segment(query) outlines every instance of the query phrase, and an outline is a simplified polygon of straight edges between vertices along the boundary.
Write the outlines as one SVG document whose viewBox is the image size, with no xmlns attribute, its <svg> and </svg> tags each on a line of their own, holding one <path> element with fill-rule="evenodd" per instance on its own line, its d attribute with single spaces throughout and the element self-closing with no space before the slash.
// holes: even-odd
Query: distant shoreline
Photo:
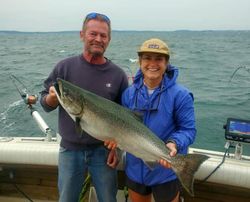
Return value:
<svg viewBox="0 0 250 202">
<path fill-rule="evenodd" d="M 166 31 L 162 31 L 142 30 L 112 30 L 112 32 L 229 32 L 227 31 L 234 32 L 249 32 L 250 30 L 188 30 L 183 29 L 183 30 Z M 21 33 L 73 33 L 77 32 L 77 33 L 81 30 L 63 31 L 26 31 L 8 30 L 0 30 L 0 33 L 18 34 Z"/>
</svg>

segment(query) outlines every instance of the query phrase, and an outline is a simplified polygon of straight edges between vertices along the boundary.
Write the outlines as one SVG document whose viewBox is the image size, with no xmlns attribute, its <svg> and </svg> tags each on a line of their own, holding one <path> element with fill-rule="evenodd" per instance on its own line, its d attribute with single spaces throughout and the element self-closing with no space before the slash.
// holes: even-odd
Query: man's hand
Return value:
<svg viewBox="0 0 250 202">
<path fill-rule="evenodd" d="M 104 142 L 104 146 L 105 146 L 109 149 L 113 149 L 111 150 L 116 149 L 117 145 L 116 141 L 112 140 L 105 140 Z"/>
<path fill-rule="evenodd" d="M 166 145 L 170 151 L 169 155 L 172 157 L 174 157 L 177 153 L 177 148 L 176 144 L 172 142 L 168 142 Z M 171 168 L 171 164 L 167 161 L 163 159 L 161 159 L 160 158 L 159 163 L 166 168 Z"/>
<path fill-rule="evenodd" d="M 56 107 L 59 103 L 57 98 L 54 86 L 51 86 L 49 89 L 49 94 L 44 98 L 47 100 L 45 100 L 48 105 L 52 107 Z"/>
<path fill-rule="evenodd" d="M 117 168 L 115 167 L 117 166 L 119 162 L 118 155 L 116 149 L 111 149 L 109 153 L 107 161 L 107 165 L 108 165 L 113 168 Z"/>
</svg>

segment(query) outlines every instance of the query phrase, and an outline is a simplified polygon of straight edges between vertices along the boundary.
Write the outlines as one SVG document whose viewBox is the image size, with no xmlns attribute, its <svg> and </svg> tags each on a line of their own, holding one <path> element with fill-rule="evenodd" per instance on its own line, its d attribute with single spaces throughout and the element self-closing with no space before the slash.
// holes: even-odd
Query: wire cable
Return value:
<svg viewBox="0 0 250 202">
<path fill-rule="evenodd" d="M 200 184 L 205 182 L 216 172 L 225 161 L 226 155 L 228 154 L 230 146 L 225 150 L 224 156 L 223 154 L 223 158 L 221 162 L 222 163 L 218 163 L 220 164 L 216 166 L 216 167 L 209 175 L 199 182 L 196 184 Z"/>
<path fill-rule="evenodd" d="M 34 202 L 31 198 L 20 189 L 16 184 L 12 183 L 12 184 L 21 195 L 25 197 L 25 198 L 31 202 Z"/>
</svg>

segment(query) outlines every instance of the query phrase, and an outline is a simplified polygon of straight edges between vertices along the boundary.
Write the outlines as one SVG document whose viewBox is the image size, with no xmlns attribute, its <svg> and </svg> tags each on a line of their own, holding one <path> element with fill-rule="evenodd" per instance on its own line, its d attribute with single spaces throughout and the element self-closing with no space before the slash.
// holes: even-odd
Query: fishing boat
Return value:
<svg viewBox="0 0 250 202">
<path fill-rule="evenodd" d="M 30 108 L 32 116 L 46 137 L 0 137 L 0 201 L 11 202 L 33 201 L 40 202 L 45 201 L 47 202 L 58 201 L 58 195 L 57 182 L 58 174 L 57 170 L 58 164 L 58 156 L 60 139 L 60 135 L 53 132 L 33 106 L 29 102 L 29 96 L 26 89 L 17 78 L 13 77 L 12 78 L 20 94 L 24 101 Z M 250 157 L 242 155 L 242 149 L 243 145 L 249 145 L 250 141 L 250 121 L 229 118 L 225 127 L 226 150 L 225 153 L 217 151 L 207 150 L 195 148 L 189 148 L 189 153 L 203 154 L 209 156 L 209 159 L 202 163 L 195 175 L 194 188 L 195 196 L 191 197 L 184 189 L 181 194 L 184 201 L 201 202 L 215 201 L 226 202 L 250 202 Z M 123 202 L 128 201 L 125 186 L 124 162 L 122 160 L 118 166 L 118 187 L 117 202 Z M 90 187 L 88 202 L 97 202 L 97 198 L 93 187 Z M 235 153 L 229 153 L 229 147 L 234 147 Z M 17 87 L 22 85 L 22 88 Z"/>
<path fill-rule="evenodd" d="M 49 142 L 46 137 L 44 138 L 33 137 L 35 138 L 19 137 L 0 137 L 0 201 L 58 201 L 57 178 L 57 172 L 59 143 L 58 138 L 52 138 Z M 250 197 L 250 157 L 246 156 L 242 156 L 238 160 L 235 153 L 229 153 L 225 156 L 223 152 L 192 148 L 190 148 L 188 153 L 196 153 L 208 155 L 210 158 L 201 165 L 195 176 L 194 188 L 195 194 L 194 198 L 190 196 L 183 190 L 182 194 L 185 201 L 223 201 L 227 202 L 234 201 L 241 202 L 249 201 Z M 117 197 L 119 202 L 125 201 L 124 186 L 124 179 L 123 162 L 118 167 L 118 173 L 119 189 Z M 91 187 L 89 197 L 89 202 L 95 202 L 97 201 L 94 189 L 95 188 Z M 217 168 L 218 168 L 207 180 L 202 181 L 208 176 Z"/>
</svg>

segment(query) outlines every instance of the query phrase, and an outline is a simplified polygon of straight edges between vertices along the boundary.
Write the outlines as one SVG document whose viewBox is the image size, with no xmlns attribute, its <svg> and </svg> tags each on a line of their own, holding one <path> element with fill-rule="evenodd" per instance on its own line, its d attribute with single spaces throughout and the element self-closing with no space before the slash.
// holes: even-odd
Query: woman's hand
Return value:
<svg viewBox="0 0 250 202">
<path fill-rule="evenodd" d="M 170 157 L 174 157 L 177 153 L 177 148 L 176 144 L 172 142 L 168 142 L 166 145 L 170 151 L 169 153 Z M 163 159 L 161 159 L 160 158 L 159 163 L 166 168 L 171 168 L 171 164 L 167 161 Z"/>
</svg>

